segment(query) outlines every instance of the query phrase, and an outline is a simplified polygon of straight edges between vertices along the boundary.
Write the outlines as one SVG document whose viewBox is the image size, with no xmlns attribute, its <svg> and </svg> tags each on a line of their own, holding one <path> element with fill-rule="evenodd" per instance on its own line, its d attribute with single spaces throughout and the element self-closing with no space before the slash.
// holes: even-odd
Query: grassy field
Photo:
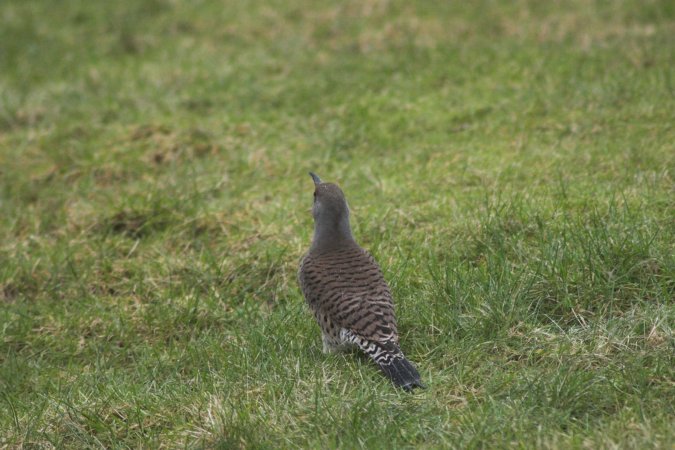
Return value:
<svg viewBox="0 0 675 450">
<path fill-rule="evenodd" d="M 470 2 L 350 1 L 121 1 L 109 2 L 4 0 L 0 12 L 0 447 L 53 448 L 273 448 L 672 448 L 675 442 L 675 194 L 675 5 L 672 1 Z M 377 257 L 395 295 L 403 350 L 418 366 L 428 388 L 408 394 L 395 389 L 370 362 L 354 354 L 322 355 L 319 331 L 297 288 L 296 269 L 312 235 L 310 169 L 343 187 L 350 202 L 356 239 Z"/>
</svg>

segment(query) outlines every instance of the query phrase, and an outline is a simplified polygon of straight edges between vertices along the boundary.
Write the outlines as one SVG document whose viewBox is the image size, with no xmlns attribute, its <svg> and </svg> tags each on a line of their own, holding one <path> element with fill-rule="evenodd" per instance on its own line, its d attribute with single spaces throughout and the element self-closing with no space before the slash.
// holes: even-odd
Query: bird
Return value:
<svg viewBox="0 0 675 450">
<path fill-rule="evenodd" d="M 314 197 L 312 211 L 314 222 L 314 231 L 311 246 L 301 260 L 298 275 L 299 285 L 307 303 L 322 332 L 323 352 L 330 353 L 355 348 L 359 349 L 373 360 L 394 385 L 408 391 L 416 387 L 424 388 L 419 373 L 415 367 L 404 355 L 400 348 L 392 294 L 380 268 L 373 256 L 357 244 L 352 233 L 350 223 L 350 212 L 344 193 L 337 184 L 322 181 L 315 173 L 310 172 L 314 185 Z"/>
</svg>

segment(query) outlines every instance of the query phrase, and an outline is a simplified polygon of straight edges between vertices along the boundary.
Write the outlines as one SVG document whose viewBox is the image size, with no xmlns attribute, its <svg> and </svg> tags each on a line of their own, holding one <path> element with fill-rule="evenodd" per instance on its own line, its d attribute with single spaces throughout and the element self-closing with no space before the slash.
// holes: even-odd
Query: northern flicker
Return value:
<svg viewBox="0 0 675 450">
<path fill-rule="evenodd" d="M 323 334 L 323 349 L 325 353 L 355 346 L 365 352 L 396 385 L 406 390 L 422 386 L 418 371 L 405 357 L 400 349 L 393 303 L 391 292 L 375 259 L 356 243 L 352 235 L 349 218 L 349 209 L 343 192 L 336 184 L 323 182 L 316 174 L 309 172 L 315 183 L 314 200 L 312 211 L 315 225 L 313 239 L 310 249 L 301 262 L 299 272 L 299 283 L 305 298 Z"/>
</svg>

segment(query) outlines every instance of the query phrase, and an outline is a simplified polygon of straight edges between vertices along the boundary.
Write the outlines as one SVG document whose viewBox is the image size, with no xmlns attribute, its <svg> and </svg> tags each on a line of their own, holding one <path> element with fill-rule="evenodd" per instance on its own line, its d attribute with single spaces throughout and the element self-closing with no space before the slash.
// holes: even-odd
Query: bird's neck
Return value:
<svg viewBox="0 0 675 450">
<path fill-rule="evenodd" d="M 355 243 L 352 233 L 348 216 L 343 216 L 338 221 L 324 222 L 315 222 L 314 235 L 312 245 L 312 250 L 321 250 L 341 247 Z"/>
</svg>

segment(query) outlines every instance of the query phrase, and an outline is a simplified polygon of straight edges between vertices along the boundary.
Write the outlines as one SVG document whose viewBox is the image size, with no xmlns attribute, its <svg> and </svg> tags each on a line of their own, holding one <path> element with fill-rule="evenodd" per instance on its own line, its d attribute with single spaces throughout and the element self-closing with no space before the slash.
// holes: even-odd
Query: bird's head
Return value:
<svg viewBox="0 0 675 450">
<path fill-rule="evenodd" d="M 344 194 L 340 187 L 333 183 L 324 182 L 315 174 L 311 172 L 310 173 L 315 185 L 312 213 L 314 218 L 317 235 L 325 236 L 326 238 L 337 239 L 343 237 L 347 237 L 351 240 L 351 232 L 349 224 L 349 208 Z"/>
<path fill-rule="evenodd" d="M 315 173 L 309 172 L 315 184 L 314 197 L 314 201 L 312 210 L 313 216 L 316 222 L 320 222 L 328 224 L 333 223 L 337 224 L 342 219 L 349 216 L 349 209 L 343 192 L 337 184 L 324 182 Z"/>
</svg>

